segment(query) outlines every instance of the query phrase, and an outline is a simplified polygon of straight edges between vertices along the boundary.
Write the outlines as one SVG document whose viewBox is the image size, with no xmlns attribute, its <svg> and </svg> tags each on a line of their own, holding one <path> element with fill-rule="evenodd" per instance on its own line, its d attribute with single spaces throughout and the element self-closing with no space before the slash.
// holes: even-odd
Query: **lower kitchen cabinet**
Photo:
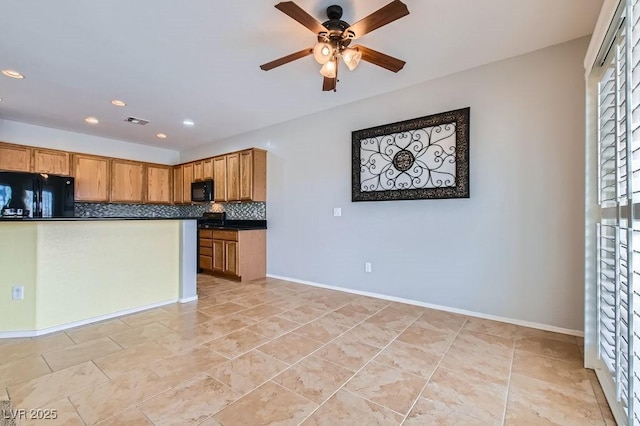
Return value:
<svg viewBox="0 0 640 426">
<path fill-rule="evenodd" d="M 200 229 L 199 234 L 200 255 L 199 266 L 204 272 L 222 276 L 242 281 L 246 281 L 266 277 L 266 230 L 216 230 Z"/>
</svg>

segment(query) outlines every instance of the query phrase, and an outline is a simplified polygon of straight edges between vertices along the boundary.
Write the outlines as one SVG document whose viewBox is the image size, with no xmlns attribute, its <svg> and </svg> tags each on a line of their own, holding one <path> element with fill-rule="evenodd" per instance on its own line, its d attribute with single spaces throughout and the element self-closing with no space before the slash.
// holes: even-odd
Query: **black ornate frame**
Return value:
<svg viewBox="0 0 640 426">
<path fill-rule="evenodd" d="M 352 201 L 378 201 L 455 198 L 469 198 L 469 127 L 470 107 L 404 121 L 352 132 Z M 376 187 L 380 187 L 383 173 L 391 184 L 390 175 L 396 174 L 395 179 L 404 173 L 411 183 L 397 184 L 407 189 L 392 189 L 369 191 L 362 191 L 361 177 L 366 168 L 376 168 L 375 162 L 361 159 L 361 150 L 363 142 L 374 143 L 370 138 L 375 138 L 379 155 L 386 156 L 385 160 L 394 168 L 389 175 L 381 169 Z M 444 164 L 445 160 L 451 164 L 455 160 L 455 177 L 450 173 L 452 186 L 436 186 L 446 184 L 442 179 L 432 180 L 432 173 L 436 170 L 431 170 L 423 163 L 417 160 L 419 153 L 423 153 L 430 147 L 435 147 L 434 162 Z M 432 134 L 439 134 L 444 131 L 455 132 L 455 153 L 453 147 L 449 153 L 439 145 L 432 144 Z M 411 188 L 415 182 L 420 182 L 420 178 L 411 177 L 407 172 L 416 167 L 421 167 L 422 171 L 428 170 L 429 178 L 436 187 L 428 188 Z M 381 143 L 386 136 L 390 137 L 385 140 L 386 144 L 395 144 L 397 140 L 411 137 L 410 142 L 415 145 L 409 149 L 401 149 L 396 144 L 396 152 L 393 158 L 381 151 Z M 430 134 L 422 130 L 432 128 Z M 427 138 L 426 143 L 421 139 L 424 134 Z"/>
</svg>

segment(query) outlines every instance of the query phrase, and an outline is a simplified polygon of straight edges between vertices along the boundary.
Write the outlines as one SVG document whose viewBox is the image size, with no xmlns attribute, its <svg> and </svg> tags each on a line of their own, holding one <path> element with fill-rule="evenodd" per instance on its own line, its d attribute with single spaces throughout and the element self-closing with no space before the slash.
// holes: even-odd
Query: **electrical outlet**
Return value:
<svg viewBox="0 0 640 426">
<path fill-rule="evenodd" d="M 24 300 L 24 286 L 13 286 L 12 289 L 12 296 L 13 300 Z"/>
<path fill-rule="evenodd" d="M 365 262 L 365 272 L 369 273 L 372 272 L 372 264 L 369 262 Z"/>
<path fill-rule="evenodd" d="M 334 208 L 334 217 L 338 217 L 341 216 L 341 208 Z"/>
</svg>

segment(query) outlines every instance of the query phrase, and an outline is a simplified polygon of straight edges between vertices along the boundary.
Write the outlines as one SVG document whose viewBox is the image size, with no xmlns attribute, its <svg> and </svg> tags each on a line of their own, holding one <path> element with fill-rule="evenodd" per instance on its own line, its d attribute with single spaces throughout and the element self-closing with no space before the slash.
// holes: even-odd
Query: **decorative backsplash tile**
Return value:
<svg viewBox="0 0 640 426">
<path fill-rule="evenodd" d="M 183 206 L 165 205 L 143 204 L 121 204 L 99 203 L 75 203 L 75 216 L 80 217 L 201 217 L 205 211 L 223 212 L 227 212 L 227 219 L 236 220 L 266 220 L 266 202 L 249 202 L 235 203 L 220 203 L 185 205 Z"/>
</svg>

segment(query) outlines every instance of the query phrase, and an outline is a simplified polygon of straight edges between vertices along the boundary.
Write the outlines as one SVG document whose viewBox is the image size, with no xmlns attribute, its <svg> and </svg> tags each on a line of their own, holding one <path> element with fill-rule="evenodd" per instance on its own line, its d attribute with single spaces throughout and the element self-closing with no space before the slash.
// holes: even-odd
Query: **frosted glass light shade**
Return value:
<svg viewBox="0 0 640 426">
<path fill-rule="evenodd" d="M 334 52 L 334 48 L 329 43 L 319 42 L 314 46 L 313 53 L 314 59 L 320 64 L 324 65 L 331 60 Z"/>
<path fill-rule="evenodd" d="M 342 53 L 342 57 L 349 70 L 354 70 L 358 65 L 362 57 L 362 53 L 358 50 L 348 48 L 350 49 L 345 49 Z"/>
<path fill-rule="evenodd" d="M 336 74 L 337 66 L 336 61 L 329 61 L 324 64 L 321 69 L 320 72 L 322 75 L 328 78 L 336 78 Z"/>
</svg>

